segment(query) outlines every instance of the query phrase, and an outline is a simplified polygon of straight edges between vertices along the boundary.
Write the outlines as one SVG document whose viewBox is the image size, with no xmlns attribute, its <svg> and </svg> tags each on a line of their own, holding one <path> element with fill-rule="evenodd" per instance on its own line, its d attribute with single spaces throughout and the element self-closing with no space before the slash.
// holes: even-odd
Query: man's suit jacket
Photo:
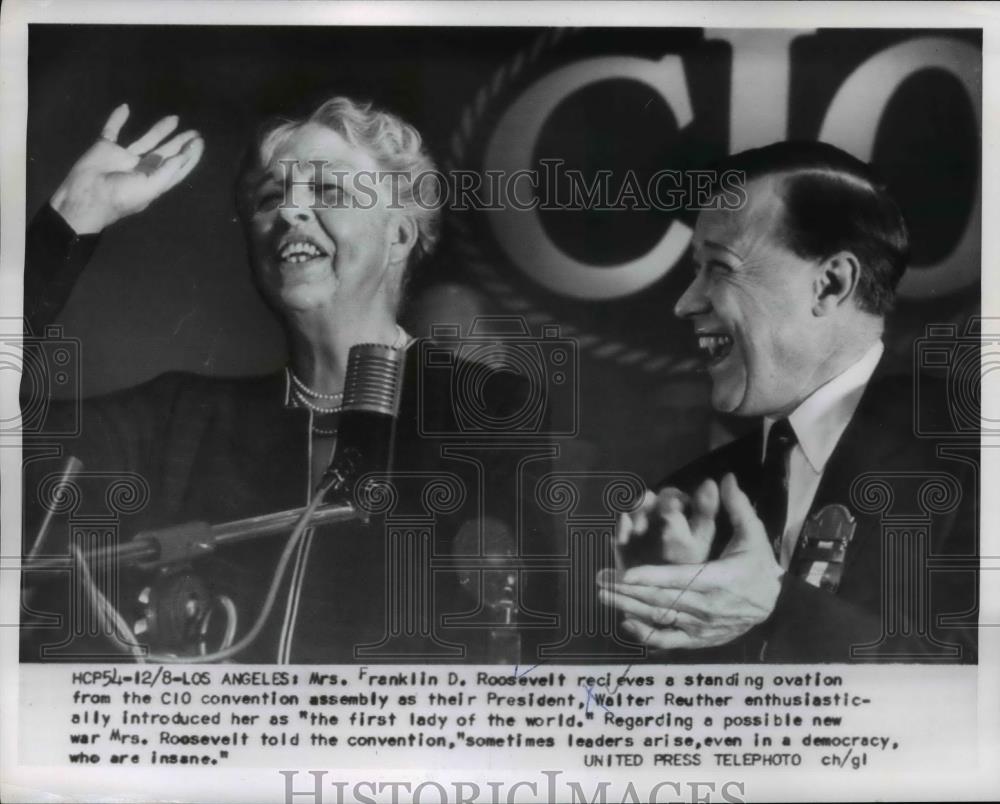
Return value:
<svg viewBox="0 0 1000 804">
<path fill-rule="evenodd" d="M 979 461 L 978 439 L 930 439 L 918 436 L 914 422 L 918 404 L 937 421 L 942 421 L 941 407 L 949 404 L 944 385 L 927 378 L 889 375 L 882 360 L 827 464 L 806 521 L 832 505 L 844 505 L 856 519 L 856 529 L 846 552 L 842 580 L 835 594 L 816 587 L 788 571 L 783 578 L 779 598 L 769 619 L 732 643 L 721 648 L 674 655 L 680 661 L 758 661 L 781 662 L 915 661 L 976 662 Z M 753 501 L 757 498 L 762 452 L 762 427 L 692 463 L 661 484 L 691 491 L 708 476 L 717 480 L 730 471 Z M 720 555 L 732 532 L 723 516 L 713 548 L 713 557 Z"/>
</svg>

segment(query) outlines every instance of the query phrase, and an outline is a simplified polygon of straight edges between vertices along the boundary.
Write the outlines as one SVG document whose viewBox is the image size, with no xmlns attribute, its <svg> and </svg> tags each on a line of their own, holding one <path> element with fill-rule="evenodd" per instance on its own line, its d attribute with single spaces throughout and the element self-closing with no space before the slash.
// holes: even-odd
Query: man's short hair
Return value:
<svg viewBox="0 0 1000 804">
<path fill-rule="evenodd" d="M 909 235 L 900 210 L 870 166 L 835 146 L 823 142 L 785 141 L 731 155 L 716 166 L 718 176 L 733 170 L 743 172 L 746 181 L 767 176 L 780 178 L 779 191 L 784 207 L 781 237 L 785 246 L 803 259 L 822 259 L 844 250 L 852 252 L 859 261 L 861 270 L 855 300 L 862 310 L 881 316 L 892 310 L 897 285 L 906 268 L 909 255 Z"/>
</svg>

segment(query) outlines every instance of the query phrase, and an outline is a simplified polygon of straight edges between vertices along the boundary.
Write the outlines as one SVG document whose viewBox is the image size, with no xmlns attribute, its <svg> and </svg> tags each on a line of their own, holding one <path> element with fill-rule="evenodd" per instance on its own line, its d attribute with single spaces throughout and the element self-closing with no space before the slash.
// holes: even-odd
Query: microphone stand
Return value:
<svg viewBox="0 0 1000 804">
<path fill-rule="evenodd" d="M 487 609 L 496 614 L 501 614 L 503 623 L 500 627 L 490 628 L 488 632 L 487 661 L 491 664 L 518 665 L 521 661 L 522 642 L 520 630 L 516 626 L 514 619 L 517 612 L 517 572 L 498 571 L 507 573 L 501 599 L 493 603 L 487 603 Z"/>
<path fill-rule="evenodd" d="M 205 584 L 197 576 L 185 574 L 184 565 L 214 552 L 217 547 L 291 530 L 291 536 L 281 556 L 262 609 L 250 631 L 235 644 L 227 644 L 212 654 L 186 658 L 192 661 L 212 661 L 229 657 L 248 647 L 259 634 L 275 602 L 280 582 L 293 550 L 308 528 L 358 519 L 368 523 L 367 513 L 345 503 L 357 480 L 368 469 L 390 464 L 402 388 L 403 352 L 380 344 L 357 344 L 349 350 L 342 409 L 356 426 L 347 428 L 340 439 L 336 453 L 310 503 L 304 507 L 212 525 L 199 521 L 137 533 L 130 542 L 64 557 L 39 560 L 30 555 L 23 569 L 37 571 L 72 567 L 74 558 L 79 561 L 87 590 L 107 617 L 121 619 L 93 582 L 87 565 L 94 559 L 158 572 L 158 581 L 139 595 L 155 622 L 163 621 L 174 642 L 184 642 L 194 627 L 200 624 L 204 635 L 210 604 Z M 229 616 L 226 641 L 235 633 L 235 616 Z M 63 478 L 79 468 L 78 462 L 69 464 Z M 164 654 L 150 658 L 171 662 L 177 658 Z M 331 493 L 340 501 L 320 505 Z M 234 610 L 233 601 L 218 599 Z M 40 537 L 49 525 L 47 518 Z M 159 606 L 151 604 L 155 596 Z"/>
<path fill-rule="evenodd" d="M 205 522 L 197 521 L 170 527 L 139 532 L 129 542 L 110 548 L 100 548 L 84 554 L 85 560 L 113 560 L 124 566 L 133 565 L 143 569 L 153 569 L 186 562 L 211 554 L 218 547 L 256 538 L 280 534 L 291 529 L 307 508 L 301 507 L 293 509 L 211 525 Z M 350 504 L 332 503 L 318 507 L 308 523 L 312 527 L 367 518 Z M 72 562 L 70 556 L 44 559 L 31 558 L 23 568 L 30 571 L 64 569 Z"/>
</svg>

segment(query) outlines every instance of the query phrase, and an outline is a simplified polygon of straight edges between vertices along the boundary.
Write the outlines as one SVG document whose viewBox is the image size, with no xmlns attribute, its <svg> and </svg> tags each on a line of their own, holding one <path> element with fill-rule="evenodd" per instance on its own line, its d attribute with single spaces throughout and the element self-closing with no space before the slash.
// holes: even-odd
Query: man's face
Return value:
<svg viewBox="0 0 1000 804">
<path fill-rule="evenodd" d="M 716 410 L 744 415 L 786 415 L 814 390 L 813 378 L 824 357 L 813 311 L 817 264 L 794 255 L 778 239 L 784 204 L 776 192 L 776 179 L 765 177 L 747 183 L 748 203 L 738 211 L 714 210 L 701 212 L 698 218 L 692 241 L 696 276 L 675 307 L 675 314 L 692 322 L 712 380 L 712 405 Z"/>
<path fill-rule="evenodd" d="M 364 310 L 386 282 L 398 282 L 399 276 L 389 276 L 389 246 L 393 240 L 395 217 L 387 208 L 383 190 L 376 183 L 377 161 L 365 150 L 351 145 L 339 133 L 319 124 L 309 123 L 296 130 L 276 148 L 270 163 L 251 189 L 248 228 L 252 263 L 261 287 L 278 308 L 288 313 L 323 309 L 336 315 L 338 306 Z"/>
</svg>

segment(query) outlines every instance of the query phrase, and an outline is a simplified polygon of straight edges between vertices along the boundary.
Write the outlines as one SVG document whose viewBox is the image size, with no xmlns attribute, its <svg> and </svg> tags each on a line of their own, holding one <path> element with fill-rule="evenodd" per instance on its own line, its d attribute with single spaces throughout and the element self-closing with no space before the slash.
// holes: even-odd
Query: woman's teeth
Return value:
<svg viewBox="0 0 1000 804">
<path fill-rule="evenodd" d="M 318 247 L 311 243 L 303 241 L 298 241 L 288 244 L 279 250 L 279 258 L 283 261 L 295 264 L 305 262 L 323 255 L 323 253 Z"/>
</svg>

